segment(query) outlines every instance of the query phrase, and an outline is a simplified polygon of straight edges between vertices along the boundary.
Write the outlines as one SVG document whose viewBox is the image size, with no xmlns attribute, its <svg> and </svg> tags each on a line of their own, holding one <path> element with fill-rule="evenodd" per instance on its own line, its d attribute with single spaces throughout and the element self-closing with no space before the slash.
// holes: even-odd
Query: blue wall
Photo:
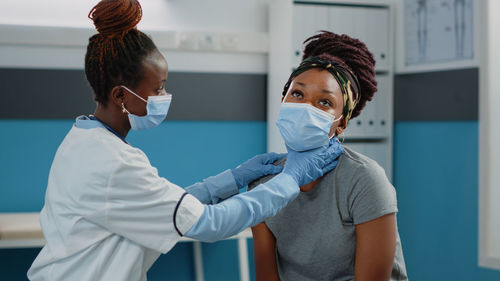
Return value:
<svg viewBox="0 0 500 281">
<path fill-rule="evenodd" d="M 478 267 L 478 125 L 477 121 L 453 122 L 399 122 L 395 123 L 394 148 L 394 183 L 397 189 L 399 213 L 398 222 L 409 278 L 413 281 L 448 280 L 479 281 L 487 281 L 500 280 L 500 271 L 489 270 Z"/>
<path fill-rule="evenodd" d="M 477 267 L 478 219 L 478 122 L 396 122 L 394 136 L 394 181 L 398 194 L 399 206 L 398 223 L 410 280 L 415 281 L 448 280 L 474 280 L 487 281 L 500 280 L 500 271 L 489 270 Z M 265 151 L 266 129 L 264 122 L 167 122 L 159 128 L 144 132 L 132 132 L 128 138 L 131 143 L 143 149 L 162 175 L 183 186 L 236 165 L 254 155 Z M 73 121 L 10 121 L 2 120 L 0 124 L 2 131 L 1 146 L 0 178 L 1 188 L 0 211 L 39 211 L 43 205 L 43 197 L 50 163 L 58 145 L 71 125 Z M 203 245 L 205 276 L 207 280 L 235 280 L 238 276 L 237 254 L 235 240 Z M 161 257 L 149 272 L 149 281 L 170 280 L 194 280 L 191 244 L 181 242 L 169 253 Z M 34 249 L 0 250 L 0 280 L 25 280 L 25 272 L 39 250 Z M 251 241 L 249 257 L 252 261 Z"/>
</svg>

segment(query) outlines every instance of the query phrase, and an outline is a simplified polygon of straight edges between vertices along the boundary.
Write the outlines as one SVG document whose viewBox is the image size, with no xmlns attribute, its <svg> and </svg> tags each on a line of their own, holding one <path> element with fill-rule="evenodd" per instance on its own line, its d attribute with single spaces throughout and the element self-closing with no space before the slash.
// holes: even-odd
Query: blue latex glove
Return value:
<svg viewBox="0 0 500 281">
<path fill-rule="evenodd" d="M 248 160 L 236 168 L 231 170 L 237 184 L 238 188 L 241 188 L 248 185 L 251 182 L 263 176 L 278 173 L 282 171 L 283 167 L 279 166 L 273 165 L 274 162 L 283 158 L 287 154 L 267 153 L 265 154 L 258 155 Z"/>
<path fill-rule="evenodd" d="M 302 152 L 297 152 L 291 149 L 288 149 L 288 153 L 287 160 L 284 167 L 283 172 L 290 175 L 295 179 L 299 186 L 305 185 L 315 180 L 336 167 L 338 163 L 338 157 L 345 151 L 336 138 L 332 138 L 328 146 Z"/>
<path fill-rule="evenodd" d="M 197 198 L 201 202 L 204 204 L 216 204 L 238 193 L 238 188 L 233 176 L 229 169 L 217 175 L 207 178 L 200 182 L 194 184 L 185 188 L 185 191 Z"/>
<path fill-rule="evenodd" d="M 291 176 L 281 173 L 276 176 L 267 182 L 260 185 L 248 192 L 241 193 L 215 205 L 205 205 L 203 214 L 190 230 L 185 233 L 185 236 L 200 240 L 206 242 L 213 242 L 236 234 L 249 227 L 261 222 L 266 218 L 274 216 L 300 193 L 300 189 L 296 182 Z"/>
</svg>

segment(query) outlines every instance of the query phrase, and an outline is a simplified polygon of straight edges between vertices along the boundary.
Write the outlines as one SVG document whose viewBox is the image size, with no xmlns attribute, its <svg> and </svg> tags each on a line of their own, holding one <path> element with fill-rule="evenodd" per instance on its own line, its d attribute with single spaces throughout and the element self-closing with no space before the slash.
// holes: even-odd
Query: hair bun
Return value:
<svg viewBox="0 0 500 281">
<path fill-rule="evenodd" d="M 98 4 L 93 7 L 88 16 L 93 21 L 97 31 L 104 36 L 112 38 L 122 38 L 126 33 L 135 28 L 142 18 L 142 9 L 140 3 L 136 0 L 101 0 Z"/>
</svg>

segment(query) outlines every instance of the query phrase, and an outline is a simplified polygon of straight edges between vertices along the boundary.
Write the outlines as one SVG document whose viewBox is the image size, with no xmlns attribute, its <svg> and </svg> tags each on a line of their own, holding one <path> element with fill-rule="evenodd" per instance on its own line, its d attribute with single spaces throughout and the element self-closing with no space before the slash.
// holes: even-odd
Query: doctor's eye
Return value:
<svg viewBox="0 0 500 281">
<path fill-rule="evenodd" d="M 165 88 L 166 87 L 162 86 L 158 89 L 157 90 L 157 94 L 160 95 L 165 94 L 166 92 Z"/>
<path fill-rule="evenodd" d="M 166 85 L 165 81 L 163 84 L 162 82 L 157 90 L 158 95 L 159 94 L 162 94 L 166 91 L 165 87 Z"/>
</svg>

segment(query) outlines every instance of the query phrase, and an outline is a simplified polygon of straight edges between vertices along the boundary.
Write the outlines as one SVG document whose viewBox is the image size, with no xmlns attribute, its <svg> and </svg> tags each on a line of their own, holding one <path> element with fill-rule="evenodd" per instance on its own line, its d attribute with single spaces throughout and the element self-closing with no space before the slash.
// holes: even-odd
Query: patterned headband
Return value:
<svg viewBox="0 0 500 281">
<path fill-rule="evenodd" d="M 293 79 L 302 73 L 313 68 L 321 68 L 329 71 L 337 81 L 341 89 L 343 96 L 343 114 L 346 126 L 351 116 L 353 111 L 360 99 L 360 86 L 357 78 L 352 71 L 343 66 L 339 62 L 321 59 L 318 57 L 312 57 L 302 61 L 298 68 L 294 70 L 284 88 L 283 96 L 285 96 Z"/>
</svg>

